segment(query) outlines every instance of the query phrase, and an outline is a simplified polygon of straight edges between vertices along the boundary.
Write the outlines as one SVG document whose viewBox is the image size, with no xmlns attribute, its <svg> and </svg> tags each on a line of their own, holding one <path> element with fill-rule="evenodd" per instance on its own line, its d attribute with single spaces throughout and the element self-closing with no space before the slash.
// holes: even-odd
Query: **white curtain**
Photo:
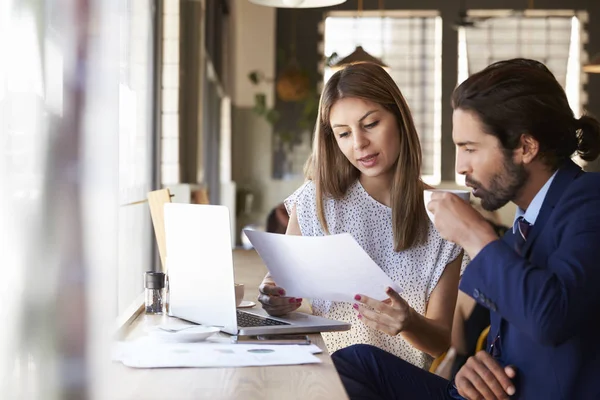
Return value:
<svg viewBox="0 0 600 400">
<path fill-rule="evenodd" d="M 71 0 L 61 1 L 5 0 L 0 3 L 0 184 L 0 243 L 4 263 L 0 284 L 0 397 L 8 399 L 108 398 L 108 337 L 117 308 L 117 219 L 118 201 L 119 61 L 118 30 L 119 0 Z"/>
</svg>

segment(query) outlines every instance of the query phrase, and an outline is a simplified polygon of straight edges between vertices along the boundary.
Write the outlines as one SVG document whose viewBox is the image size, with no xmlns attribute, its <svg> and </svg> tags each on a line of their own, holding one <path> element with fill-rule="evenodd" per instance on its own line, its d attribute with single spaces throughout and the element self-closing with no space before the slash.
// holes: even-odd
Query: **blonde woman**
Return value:
<svg viewBox="0 0 600 400">
<path fill-rule="evenodd" d="M 392 353 L 421 368 L 428 368 L 433 358 L 446 350 L 449 346 L 462 257 L 462 248 L 441 238 L 429 220 L 423 202 L 423 190 L 426 186 L 420 178 L 421 152 L 419 140 L 409 108 L 396 84 L 385 70 L 374 64 L 362 63 L 351 65 L 335 73 L 326 84 L 321 97 L 312 153 L 306 167 L 307 182 L 285 201 L 290 217 L 286 234 L 312 236 L 349 232 L 384 272 L 404 289 L 401 295 L 389 289 L 387 301 L 380 302 L 357 293 L 355 304 L 311 299 L 313 313 L 329 318 L 352 323 L 352 330 L 345 332 L 323 333 L 329 353 L 357 343 L 371 344 Z M 285 288 L 279 288 L 268 274 L 261 285 L 259 300 L 270 315 L 281 315 L 300 308 L 302 300 L 285 296 Z"/>
</svg>

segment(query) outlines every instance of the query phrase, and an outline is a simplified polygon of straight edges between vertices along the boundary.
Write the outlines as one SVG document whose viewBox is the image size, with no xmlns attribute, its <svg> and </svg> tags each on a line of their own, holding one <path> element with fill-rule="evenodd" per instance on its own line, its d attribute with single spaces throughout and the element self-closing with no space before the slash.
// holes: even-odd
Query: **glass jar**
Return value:
<svg viewBox="0 0 600 400">
<path fill-rule="evenodd" d="M 147 314 L 161 314 L 164 312 L 165 300 L 165 274 L 161 272 L 155 272 L 149 271 L 145 273 L 145 310 Z"/>
</svg>

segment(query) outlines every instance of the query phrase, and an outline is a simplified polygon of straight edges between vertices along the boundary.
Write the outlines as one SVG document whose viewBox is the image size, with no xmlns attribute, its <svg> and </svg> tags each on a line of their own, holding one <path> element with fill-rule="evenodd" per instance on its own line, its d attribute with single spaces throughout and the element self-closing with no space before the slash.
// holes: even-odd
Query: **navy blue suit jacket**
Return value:
<svg viewBox="0 0 600 400">
<path fill-rule="evenodd" d="M 517 370 L 515 399 L 600 399 L 600 333 L 598 329 L 600 317 L 600 174 L 584 172 L 570 161 L 556 173 L 535 223 L 531 229 L 521 256 L 514 249 L 515 236 L 510 228 L 503 238 L 487 245 L 470 263 L 463 274 L 460 289 L 491 310 L 491 327 L 487 345 L 496 338 L 499 362 L 503 365 L 514 365 Z"/>
</svg>

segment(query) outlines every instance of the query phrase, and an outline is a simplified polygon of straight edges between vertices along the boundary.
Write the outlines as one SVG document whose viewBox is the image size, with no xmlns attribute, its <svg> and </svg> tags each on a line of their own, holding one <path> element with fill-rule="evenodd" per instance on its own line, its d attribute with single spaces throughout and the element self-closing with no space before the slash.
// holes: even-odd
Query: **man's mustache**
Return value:
<svg viewBox="0 0 600 400">
<path fill-rule="evenodd" d="M 470 186 L 479 187 L 477 188 L 482 187 L 481 183 L 467 176 L 466 178 L 465 176 L 465 183 Z"/>
</svg>

